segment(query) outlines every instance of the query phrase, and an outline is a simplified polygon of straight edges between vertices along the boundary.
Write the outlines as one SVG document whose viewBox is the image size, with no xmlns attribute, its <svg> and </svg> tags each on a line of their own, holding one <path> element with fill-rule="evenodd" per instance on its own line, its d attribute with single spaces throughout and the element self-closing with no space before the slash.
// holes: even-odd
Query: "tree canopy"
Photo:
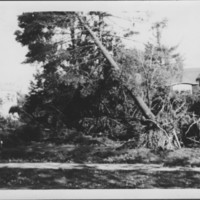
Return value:
<svg viewBox="0 0 200 200">
<path fill-rule="evenodd" d="M 110 13 L 102 12 L 90 12 L 84 16 L 84 20 L 117 63 L 120 69 L 117 71 L 113 70 L 112 66 L 104 56 L 89 33 L 77 17 L 76 12 L 34 12 L 21 14 L 18 19 L 20 30 L 16 31 L 16 40 L 23 45 L 28 47 L 25 63 L 38 63 L 42 69 L 35 74 L 35 82 L 32 82 L 31 89 L 24 107 L 26 111 L 34 116 L 45 118 L 47 124 L 56 128 L 64 126 L 75 128 L 90 134 L 95 134 L 102 133 L 116 139 L 121 138 L 125 139 L 136 137 L 143 128 L 141 124 L 142 115 L 140 110 L 132 98 L 129 89 L 136 94 L 140 94 L 148 105 L 156 113 L 160 110 L 159 106 L 155 109 L 155 104 L 156 95 L 160 96 L 162 92 L 168 85 L 170 80 L 179 78 L 182 67 L 181 57 L 174 53 L 175 47 L 168 48 L 161 44 L 160 40 L 161 34 L 157 29 L 157 44 L 147 43 L 143 52 L 136 49 L 126 49 L 120 38 L 117 34 L 107 22 L 107 18 L 111 17 Z M 128 37 L 139 33 L 132 31 L 127 31 L 123 37 Z"/>
</svg>

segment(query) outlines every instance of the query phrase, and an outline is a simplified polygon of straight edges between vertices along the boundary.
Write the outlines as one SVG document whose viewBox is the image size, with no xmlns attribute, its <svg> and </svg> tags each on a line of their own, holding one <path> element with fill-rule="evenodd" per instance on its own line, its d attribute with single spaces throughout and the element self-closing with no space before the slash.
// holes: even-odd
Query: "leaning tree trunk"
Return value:
<svg viewBox="0 0 200 200">
<path fill-rule="evenodd" d="M 168 134 L 165 130 L 161 128 L 157 122 L 155 121 L 155 117 L 153 113 L 152 113 L 150 109 L 144 101 L 142 97 L 138 94 L 137 95 L 133 94 L 131 90 L 127 87 L 126 88 L 129 94 L 135 101 L 141 111 L 143 115 L 146 119 L 146 121 L 148 121 L 156 125 L 157 129 L 153 131 L 156 132 L 153 134 L 157 135 L 156 134 L 160 135 L 160 139 L 164 138 L 161 136 L 164 135 L 165 140 L 171 146 L 170 138 Z M 103 54 L 107 59 L 111 65 L 116 71 L 120 70 L 119 66 L 118 65 L 114 60 L 107 50 L 103 45 L 96 35 L 93 32 L 90 28 L 83 20 L 81 16 L 77 13 L 76 14 L 76 15 L 79 20 L 87 31 L 89 32 L 97 46 L 100 48 Z M 177 141 L 179 149 L 180 148 L 181 148 L 179 141 L 176 134 L 175 135 L 175 140 Z M 159 133 L 163 132 L 162 133 L 162 134 Z M 151 130 L 150 132 L 152 132 Z"/>
<path fill-rule="evenodd" d="M 99 39 L 98 39 L 90 28 L 86 23 L 84 23 L 83 19 L 77 13 L 77 16 L 79 20 L 83 25 L 85 28 L 90 34 L 99 48 L 100 48 L 103 54 L 107 59 L 113 68 L 118 71 L 119 70 L 121 69 L 119 67 L 107 50 L 102 44 Z M 148 119 L 154 119 L 155 117 L 154 115 L 144 101 L 141 96 L 137 95 L 133 95 L 131 91 L 129 90 L 131 95 L 135 100 L 142 112 L 144 116 Z"/>
</svg>

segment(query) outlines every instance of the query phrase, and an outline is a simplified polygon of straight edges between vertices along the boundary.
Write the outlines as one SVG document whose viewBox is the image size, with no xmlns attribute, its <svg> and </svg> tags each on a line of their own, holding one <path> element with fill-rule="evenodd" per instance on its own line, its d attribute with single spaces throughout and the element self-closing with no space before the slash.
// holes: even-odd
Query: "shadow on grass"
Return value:
<svg viewBox="0 0 200 200">
<path fill-rule="evenodd" d="M 16 169 L 0 168 L 0 188 L 15 189 L 121 189 L 126 189 L 130 188 L 134 189 L 161 188 L 200 188 L 200 172 L 182 171 L 177 171 L 165 172 L 161 171 L 153 172 L 138 170 L 125 171 L 125 170 L 108 171 L 102 170 L 97 170 L 94 168 L 89 168 L 85 166 L 83 169 L 58 170 L 36 169 Z"/>
<path fill-rule="evenodd" d="M 37 142 L 30 145 L 24 146 L 26 145 L 13 148 L 4 148 L 2 152 L 0 152 L 0 162 L 44 162 L 79 163 L 126 163 L 130 164 L 141 163 L 149 164 L 150 163 L 159 164 L 163 164 L 168 167 L 179 166 L 200 166 L 200 159 L 199 161 L 200 153 L 200 149 L 183 149 L 172 152 L 170 151 L 158 152 L 154 152 L 149 149 L 129 149 L 121 151 L 117 151 L 114 147 L 110 146 L 88 145 L 74 145 L 70 144 L 56 145 L 51 143 L 47 143 Z"/>
<path fill-rule="evenodd" d="M 23 146 L 15 148 L 5 148 L 0 154 L 0 161 L 3 162 L 8 162 L 8 160 L 22 162 L 49 162 L 47 161 L 56 162 L 66 162 L 85 163 L 89 162 L 102 163 L 103 159 L 115 154 L 114 152 L 114 148 L 110 147 L 103 147 L 92 145 L 59 145 L 59 146 L 49 143 L 37 143 L 27 146 Z"/>
<path fill-rule="evenodd" d="M 165 161 L 164 166 L 170 167 L 179 166 L 190 166 L 190 159 L 186 157 L 181 157 L 183 158 L 179 157 L 175 157 L 173 158 L 169 158 Z"/>
</svg>

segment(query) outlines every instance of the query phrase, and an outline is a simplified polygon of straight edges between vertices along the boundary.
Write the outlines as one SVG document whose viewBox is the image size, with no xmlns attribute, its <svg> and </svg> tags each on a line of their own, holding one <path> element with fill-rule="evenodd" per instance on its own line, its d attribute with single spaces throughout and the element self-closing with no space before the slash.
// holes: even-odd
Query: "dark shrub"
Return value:
<svg viewBox="0 0 200 200">
<path fill-rule="evenodd" d="M 19 139 L 26 142 L 35 141 L 39 141 L 41 137 L 41 131 L 39 126 L 37 125 L 23 125 L 19 127 L 14 131 L 14 133 L 18 139 Z"/>
</svg>

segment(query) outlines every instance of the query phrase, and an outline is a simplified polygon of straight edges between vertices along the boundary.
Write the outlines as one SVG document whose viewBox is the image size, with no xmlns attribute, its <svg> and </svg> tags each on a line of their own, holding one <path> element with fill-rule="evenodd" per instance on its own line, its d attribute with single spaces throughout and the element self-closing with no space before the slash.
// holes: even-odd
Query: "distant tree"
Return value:
<svg viewBox="0 0 200 200">
<path fill-rule="evenodd" d="M 0 105 L 4 104 L 3 103 L 3 99 L 1 97 L 0 99 Z"/>
<path fill-rule="evenodd" d="M 154 24 L 153 29 L 156 29 L 155 44 L 148 42 L 145 46 L 145 51 L 134 49 L 121 49 L 118 55 L 119 62 L 124 66 L 124 73 L 129 74 L 135 80 L 134 74 L 140 74 L 141 83 L 142 87 L 142 91 L 140 86 L 140 92 L 142 92 L 143 96 L 148 106 L 153 110 L 157 110 L 153 108 L 157 105 L 158 100 L 157 98 L 165 100 L 164 96 L 169 96 L 169 88 L 172 83 L 176 82 L 180 82 L 182 78 L 183 68 L 183 60 L 181 56 L 176 52 L 177 48 L 176 46 L 172 47 L 168 47 L 162 44 L 161 39 L 163 28 L 167 25 L 165 19 L 164 21 L 158 22 Z M 130 83 L 134 85 L 133 81 Z"/>
</svg>

